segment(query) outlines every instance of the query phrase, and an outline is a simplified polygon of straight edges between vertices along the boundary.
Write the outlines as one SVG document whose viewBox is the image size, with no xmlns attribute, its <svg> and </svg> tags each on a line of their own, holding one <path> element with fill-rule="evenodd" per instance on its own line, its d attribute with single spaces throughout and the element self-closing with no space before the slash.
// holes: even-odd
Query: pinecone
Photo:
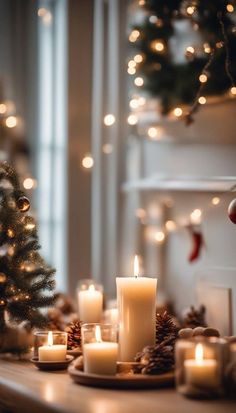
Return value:
<svg viewBox="0 0 236 413">
<path fill-rule="evenodd" d="M 148 346 L 144 348 L 142 352 L 137 355 L 135 360 L 140 363 L 140 372 L 143 374 L 161 374 L 165 373 L 174 369 L 174 349 L 173 345 L 170 345 L 168 339 L 160 344 L 153 346 Z"/>
<path fill-rule="evenodd" d="M 67 326 L 65 330 L 68 334 L 68 338 L 67 345 L 68 350 L 73 350 L 81 346 L 81 323 L 78 319 L 77 321 L 71 323 Z"/>
<path fill-rule="evenodd" d="M 178 335 L 178 328 L 174 322 L 173 321 L 172 317 L 166 311 L 162 314 L 156 314 L 156 344 L 160 344 L 169 339 L 171 339 L 170 342 L 171 345 L 174 345 Z"/>
<path fill-rule="evenodd" d="M 207 327 L 205 316 L 206 310 L 204 306 L 202 306 L 204 305 L 200 306 L 199 310 L 195 309 L 194 306 L 191 306 L 189 311 L 186 314 L 183 321 L 183 326 L 181 327 L 188 328 L 193 328 L 193 329 L 197 327 Z"/>
</svg>

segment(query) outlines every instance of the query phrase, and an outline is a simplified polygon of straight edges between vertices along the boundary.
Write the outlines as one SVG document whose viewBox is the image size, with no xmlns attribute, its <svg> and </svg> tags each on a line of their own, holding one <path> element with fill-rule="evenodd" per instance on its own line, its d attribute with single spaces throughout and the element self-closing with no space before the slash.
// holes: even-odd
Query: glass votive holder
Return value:
<svg viewBox="0 0 236 413">
<path fill-rule="evenodd" d="M 34 333 L 34 357 L 38 357 L 38 361 L 62 361 L 66 360 L 67 346 L 67 332 L 51 331 L 38 331 Z"/>
<path fill-rule="evenodd" d="M 77 290 L 78 304 L 79 317 L 82 322 L 87 323 L 98 323 L 102 320 L 103 304 L 103 285 L 95 283 L 92 279 L 84 279 L 79 282 Z"/>
<path fill-rule="evenodd" d="M 228 362 L 225 369 L 225 381 L 226 391 L 229 396 L 235 399 L 236 399 L 236 341 L 232 341 L 234 342 L 229 342 L 229 355 Z"/>
<path fill-rule="evenodd" d="M 81 328 L 84 371 L 86 373 L 92 374 L 107 375 L 115 375 L 117 370 L 118 350 L 118 331 L 116 326 L 109 324 L 87 323 L 89 324 L 83 324 Z"/>
<path fill-rule="evenodd" d="M 198 398 L 210 398 L 219 397 L 224 394 L 224 368 L 227 357 L 227 344 L 225 340 L 214 337 L 209 338 L 199 337 L 195 337 L 190 339 L 182 339 L 177 341 L 175 349 L 175 371 L 177 390 L 182 394 L 189 397 Z"/>
</svg>

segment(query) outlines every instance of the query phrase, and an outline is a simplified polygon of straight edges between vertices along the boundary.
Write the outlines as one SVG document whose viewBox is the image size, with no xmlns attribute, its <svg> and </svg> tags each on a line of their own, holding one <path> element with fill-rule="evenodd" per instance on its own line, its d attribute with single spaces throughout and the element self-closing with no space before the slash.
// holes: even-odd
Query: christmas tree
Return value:
<svg viewBox="0 0 236 413">
<path fill-rule="evenodd" d="M 31 327 L 40 327 L 46 324 L 47 319 L 40 309 L 52 305 L 54 298 L 53 290 L 55 283 L 53 275 L 55 271 L 45 263 L 38 251 L 40 247 L 38 242 L 38 238 L 36 226 L 34 219 L 30 216 L 26 214 L 30 207 L 30 202 L 20 188 L 19 178 L 10 165 L 4 162 L 0 166 L 0 333 L 6 333 L 8 328 L 8 324 L 5 319 L 18 323 L 26 320 Z"/>
<path fill-rule="evenodd" d="M 128 74 L 138 76 L 133 82 L 140 89 L 148 91 L 152 95 L 160 100 L 162 113 L 166 115 L 173 111 L 174 116 L 181 117 L 183 112 L 181 106 L 188 105 L 187 120 L 191 124 L 191 115 L 202 105 L 206 103 L 208 96 L 222 95 L 232 97 L 236 95 L 236 44 L 235 1 L 221 0 L 139 0 L 139 13 L 143 15 L 133 25 L 129 38 L 132 49 L 133 59 L 129 63 Z"/>
</svg>

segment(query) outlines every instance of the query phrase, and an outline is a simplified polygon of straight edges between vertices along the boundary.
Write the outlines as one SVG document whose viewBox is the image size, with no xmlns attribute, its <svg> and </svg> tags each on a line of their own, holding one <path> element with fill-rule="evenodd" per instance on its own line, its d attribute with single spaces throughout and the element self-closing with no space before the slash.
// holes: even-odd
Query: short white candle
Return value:
<svg viewBox="0 0 236 413">
<path fill-rule="evenodd" d="M 53 344 L 53 335 L 52 331 L 48 331 L 48 345 L 40 346 L 38 349 L 38 353 L 39 361 L 65 361 L 66 359 L 67 345 Z"/>
<path fill-rule="evenodd" d="M 95 329 L 96 342 L 89 343 L 85 343 L 83 346 L 84 368 L 84 372 L 88 373 L 104 375 L 112 375 L 116 374 L 117 363 L 118 355 L 118 344 L 114 342 L 108 342 L 102 341 L 101 336 L 101 331 L 100 326 L 96 326 Z"/>
<path fill-rule="evenodd" d="M 79 316 L 81 321 L 85 323 L 95 323 L 100 322 L 102 317 L 103 303 L 103 295 L 101 291 L 96 290 L 94 285 L 92 283 L 87 290 L 81 290 L 78 292 L 78 296 Z"/>
<path fill-rule="evenodd" d="M 217 372 L 217 361 L 213 359 L 204 359 L 203 354 L 203 344 L 197 343 L 195 351 L 195 359 L 189 359 L 184 361 L 184 365 L 186 377 L 186 383 L 188 384 L 195 385 L 200 387 L 209 388 L 217 388 L 219 385 L 219 378 Z"/>
<path fill-rule="evenodd" d="M 156 302 L 156 292 L 157 280 L 158 279 L 138 276 L 139 271 L 138 264 L 138 260 L 136 255 L 134 263 L 134 277 L 116 277 L 117 289 L 117 297 L 119 317 L 119 361 L 133 361 L 137 353 L 141 351 L 145 346 L 155 344 Z"/>
</svg>

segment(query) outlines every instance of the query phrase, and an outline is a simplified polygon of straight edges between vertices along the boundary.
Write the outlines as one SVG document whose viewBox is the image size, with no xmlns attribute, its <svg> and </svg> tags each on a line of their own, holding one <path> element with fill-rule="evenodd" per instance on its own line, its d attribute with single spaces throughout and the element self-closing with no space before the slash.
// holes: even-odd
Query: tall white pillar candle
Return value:
<svg viewBox="0 0 236 413">
<path fill-rule="evenodd" d="M 79 316 L 81 321 L 85 323 L 96 323 L 100 322 L 102 317 L 103 303 L 103 295 L 101 291 L 96 290 L 94 285 L 92 283 L 88 288 L 87 290 L 79 290 L 78 292 L 78 296 Z"/>
<path fill-rule="evenodd" d="M 157 280 L 158 279 L 138 276 L 137 257 L 135 260 L 136 265 L 133 277 L 116 277 L 117 289 L 117 296 L 119 319 L 119 361 L 133 361 L 136 354 L 146 346 L 155 344 L 156 306 L 156 296 Z"/>
</svg>

